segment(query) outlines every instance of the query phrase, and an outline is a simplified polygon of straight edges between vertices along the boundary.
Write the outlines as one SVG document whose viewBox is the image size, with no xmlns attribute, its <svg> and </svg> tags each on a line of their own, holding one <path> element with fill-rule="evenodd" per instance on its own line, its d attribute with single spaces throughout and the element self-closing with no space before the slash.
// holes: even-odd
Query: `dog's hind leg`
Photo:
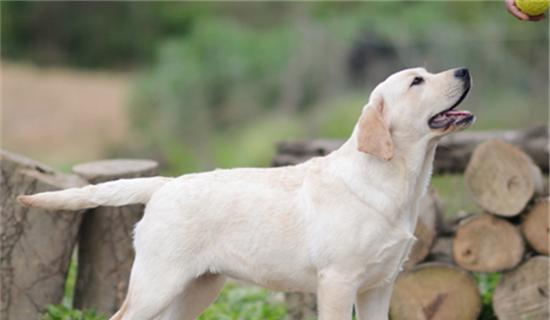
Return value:
<svg viewBox="0 0 550 320">
<path fill-rule="evenodd" d="M 123 305 L 120 309 L 110 320 L 152 320 L 164 311 L 176 297 L 182 293 L 187 285 L 191 283 L 193 279 L 181 266 L 175 265 L 167 261 L 160 261 L 159 257 L 150 257 L 146 260 L 137 255 L 131 273 L 128 293 Z"/>
<path fill-rule="evenodd" d="M 156 319 L 161 320 L 192 320 L 197 318 L 217 297 L 225 282 L 225 276 L 218 274 L 205 274 L 191 281 L 181 294 L 176 297 L 165 311 Z"/>
</svg>

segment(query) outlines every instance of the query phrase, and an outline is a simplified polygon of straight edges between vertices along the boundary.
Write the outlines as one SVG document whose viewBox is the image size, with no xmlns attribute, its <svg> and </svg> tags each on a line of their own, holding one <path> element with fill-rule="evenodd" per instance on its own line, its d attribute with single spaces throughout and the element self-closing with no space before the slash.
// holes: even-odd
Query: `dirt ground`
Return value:
<svg viewBox="0 0 550 320">
<path fill-rule="evenodd" d="M 2 62 L 1 67 L 1 120 L 2 148 L 19 153 L 53 166 L 65 167 L 76 162 L 93 160 L 102 157 L 105 148 L 122 143 L 129 137 L 129 125 L 126 113 L 127 99 L 131 75 L 100 72 L 83 71 L 55 68 L 43 68 Z"/>
</svg>

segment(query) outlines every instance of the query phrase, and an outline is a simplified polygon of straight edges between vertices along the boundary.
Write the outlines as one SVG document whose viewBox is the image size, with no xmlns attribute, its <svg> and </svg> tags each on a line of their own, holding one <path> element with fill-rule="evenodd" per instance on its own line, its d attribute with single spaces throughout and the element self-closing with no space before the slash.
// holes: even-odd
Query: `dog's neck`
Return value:
<svg viewBox="0 0 550 320">
<path fill-rule="evenodd" d="M 418 214 L 417 208 L 419 200 L 427 190 L 433 167 L 433 162 L 437 141 L 428 139 L 421 139 L 415 142 L 401 145 L 395 144 L 394 157 L 388 161 L 379 159 L 373 156 L 359 151 L 357 145 L 357 140 L 354 133 L 333 155 L 341 165 L 335 175 L 340 176 L 353 192 L 359 197 L 368 202 L 385 214 L 398 225 L 402 225 L 408 230 L 413 232 L 416 225 Z M 373 186 L 370 182 L 374 181 L 379 185 Z M 398 204 L 395 199 L 402 199 Z M 377 203 L 370 202 L 381 200 Z M 392 199 L 391 203 L 386 199 Z"/>
</svg>

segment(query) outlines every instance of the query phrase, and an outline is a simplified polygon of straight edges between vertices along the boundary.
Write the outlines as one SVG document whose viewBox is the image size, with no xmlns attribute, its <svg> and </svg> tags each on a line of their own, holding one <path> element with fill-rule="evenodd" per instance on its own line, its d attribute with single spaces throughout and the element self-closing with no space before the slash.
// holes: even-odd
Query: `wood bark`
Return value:
<svg viewBox="0 0 550 320">
<path fill-rule="evenodd" d="M 481 207 L 491 213 L 508 217 L 518 215 L 536 193 L 542 192 L 543 182 L 541 172 L 527 155 L 518 148 L 501 140 L 487 140 L 476 148 L 465 172 L 466 185 L 472 195 L 475 202 Z"/>
<path fill-rule="evenodd" d="M 0 231 L 0 318 L 5 320 L 38 319 L 48 304 L 61 303 L 63 297 L 66 277 L 83 212 L 45 210 L 37 208 L 26 208 L 18 204 L 15 198 L 19 195 L 58 190 L 86 185 L 85 181 L 76 176 L 62 174 L 46 166 L 10 152 L 0 150 Z"/>
<path fill-rule="evenodd" d="M 399 320 L 403 319 L 410 320 L 466 320 L 477 319 L 481 309 L 481 299 L 475 281 L 469 273 L 456 267 L 440 263 L 425 263 L 417 266 L 411 270 L 401 273 L 396 282 L 391 300 L 390 315 L 391 320 Z"/>
<path fill-rule="evenodd" d="M 513 320 L 522 319 L 545 320 L 550 318 L 548 297 L 549 289 L 549 271 L 550 259 L 545 256 L 535 256 L 528 260 L 516 269 L 503 275 L 494 292 L 492 300 L 495 313 L 499 320 Z"/>
<path fill-rule="evenodd" d="M 453 257 L 455 262 L 461 267 L 467 270 L 478 272 L 497 272 L 513 268 L 520 263 L 524 253 L 525 246 L 519 230 L 513 225 L 507 221 L 488 214 L 483 214 L 472 217 L 461 222 L 456 233 L 453 243 Z"/>
<path fill-rule="evenodd" d="M 547 197 L 538 199 L 522 218 L 521 230 L 531 248 L 540 254 L 549 255 L 550 235 L 550 211 L 549 204 L 550 198 Z"/>
<path fill-rule="evenodd" d="M 103 314 L 110 315 L 117 311 L 124 299 L 127 291 L 129 275 L 134 256 L 132 241 L 132 234 L 134 226 L 141 218 L 143 214 L 143 205 L 131 205 L 122 207 L 101 207 L 91 210 L 85 215 L 80 232 L 78 256 L 78 274 L 76 284 L 74 304 L 78 308 L 83 309 L 92 308 Z M 74 166 L 73 171 L 93 184 L 124 178 L 132 178 L 150 176 L 157 174 L 157 163 L 149 160 L 104 160 Z"/>
<path fill-rule="evenodd" d="M 547 174 L 549 170 L 549 150 L 548 127 L 543 126 L 523 129 L 504 131 L 466 131 L 450 135 L 442 139 L 436 151 L 434 163 L 434 174 L 447 173 L 462 173 L 465 169 L 472 155 L 475 148 L 484 141 L 497 138 L 519 147 L 532 158 L 537 165 Z M 311 140 L 288 142 L 283 142 L 279 144 L 277 154 L 272 162 L 274 166 L 292 165 L 305 161 L 312 157 L 325 155 L 337 149 L 344 142 L 341 140 L 333 140 L 320 139 L 316 140 Z"/>
</svg>

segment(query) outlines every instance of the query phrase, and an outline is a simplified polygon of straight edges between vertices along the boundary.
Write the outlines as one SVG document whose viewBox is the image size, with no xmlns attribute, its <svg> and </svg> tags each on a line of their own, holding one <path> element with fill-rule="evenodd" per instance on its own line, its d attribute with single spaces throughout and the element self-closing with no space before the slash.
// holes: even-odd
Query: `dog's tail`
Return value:
<svg viewBox="0 0 550 320">
<path fill-rule="evenodd" d="M 98 207 L 99 206 L 120 206 L 139 203 L 146 204 L 152 196 L 152 194 L 173 178 L 163 177 L 151 177 L 147 178 L 123 179 L 94 185 L 90 185 L 80 188 L 74 188 L 58 191 L 40 193 L 32 195 L 21 195 L 16 199 L 23 205 L 29 207 L 38 207 L 46 209 L 53 209 L 74 210 Z"/>
</svg>

